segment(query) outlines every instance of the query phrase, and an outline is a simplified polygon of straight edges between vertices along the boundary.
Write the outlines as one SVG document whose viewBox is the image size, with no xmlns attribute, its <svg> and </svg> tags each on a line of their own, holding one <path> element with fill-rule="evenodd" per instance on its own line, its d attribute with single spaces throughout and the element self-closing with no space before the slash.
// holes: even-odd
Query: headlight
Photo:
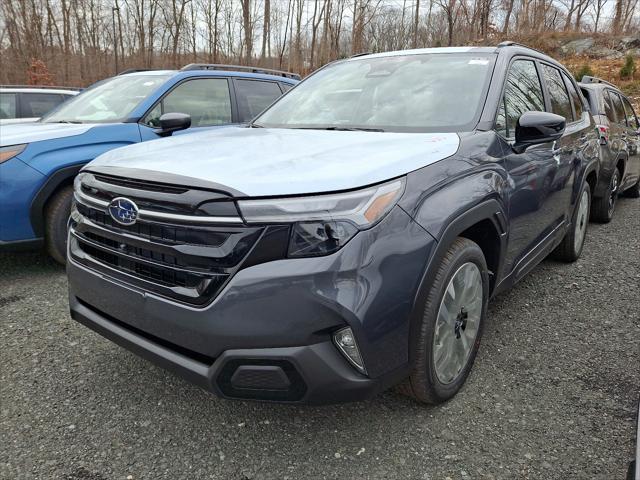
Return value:
<svg viewBox="0 0 640 480">
<path fill-rule="evenodd" d="M 27 146 L 27 144 L 21 144 L 19 145 L 15 145 L 3 147 L 0 147 L 0 164 L 14 157 L 23 151 Z"/>
<path fill-rule="evenodd" d="M 292 257 L 325 255 L 336 251 L 349 241 L 358 231 L 369 228 L 381 220 L 394 206 L 404 191 L 404 178 L 387 183 L 351 192 L 303 197 L 239 201 L 238 206 L 246 222 L 252 224 L 293 223 L 288 255 Z"/>
</svg>

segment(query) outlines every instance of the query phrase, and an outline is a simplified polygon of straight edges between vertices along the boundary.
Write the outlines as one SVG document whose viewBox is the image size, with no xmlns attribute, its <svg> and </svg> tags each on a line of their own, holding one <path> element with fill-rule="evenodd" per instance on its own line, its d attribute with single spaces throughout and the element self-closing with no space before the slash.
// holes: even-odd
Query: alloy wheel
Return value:
<svg viewBox="0 0 640 480">
<path fill-rule="evenodd" d="M 433 341 L 433 355 L 436 376 L 441 383 L 448 384 L 454 382 L 467 363 L 477 335 L 481 320 L 483 304 L 483 284 L 480 270 L 474 262 L 467 262 L 456 271 L 450 280 L 441 301 L 437 316 Z"/>
</svg>

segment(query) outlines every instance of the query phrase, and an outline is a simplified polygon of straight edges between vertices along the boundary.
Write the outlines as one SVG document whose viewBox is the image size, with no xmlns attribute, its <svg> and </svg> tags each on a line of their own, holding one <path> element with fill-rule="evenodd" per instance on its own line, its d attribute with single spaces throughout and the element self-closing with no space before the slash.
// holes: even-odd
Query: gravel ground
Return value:
<svg viewBox="0 0 640 480">
<path fill-rule="evenodd" d="M 63 270 L 41 254 L 0 255 L 1 381 L 1 478 L 92 480 L 115 479 L 307 479 L 328 478 L 467 479 L 471 478 L 622 479 L 632 455 L 636 408 L 640 386 L 640 321 L 638 310 L 640 275 L 640 201 L 623 199 L 612 224 L 591 226 L 582 260 L 569 266 L 547 260 L 511 291 L 493 300 L 482 347 L 466 388 L 453 400 L 439 407 L 423 407 L 390 391 L 368 402 L 324 407 L 289 406 L 220 400 L 142 360 L 70 320 L 67 312 L 66 281 Z"/>
</svg>

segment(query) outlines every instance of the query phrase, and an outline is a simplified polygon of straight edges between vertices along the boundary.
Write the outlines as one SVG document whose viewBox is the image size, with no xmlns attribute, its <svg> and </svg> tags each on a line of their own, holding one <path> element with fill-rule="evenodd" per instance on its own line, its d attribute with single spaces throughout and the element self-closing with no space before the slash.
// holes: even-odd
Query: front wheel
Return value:
<svg viewBox="0 0 640 480">
<path fill-rule="evenodd" d="M 482 251 L 477 244 L 467 238 L 457 238 L 450 247 L 440 264 L 430 288 L 417 334 L 410 376 L 399 388 L 401 392 L 421 402 L 434 404 L 441 403 L 452 397 L 460 390 L 469 374 L 478 350 L 486 313 L 489 285 L 487 265 Z"/>
<path fill-rule="evenodd" d="M 52 258 L 63 265 L 66 263 L 67 231 L 67 223 L 70 215 L 71 205 L 73 194 L 73 186 L 67 186 L 56 193 L 49 201 L 45 209 L 45 242 L 47 251 Z"/>
<path fill-rule="evenodd" d="M 561 261 L 568 262 L 574 262 L 579 258 L 582 252 L 584 244 L 590 212 L 591 192 L 589 184 L 585 182 L 582 188 L 569 231 L 568 231 L 560 244 L 553 253 L 553 257 Z"/>
</svg>

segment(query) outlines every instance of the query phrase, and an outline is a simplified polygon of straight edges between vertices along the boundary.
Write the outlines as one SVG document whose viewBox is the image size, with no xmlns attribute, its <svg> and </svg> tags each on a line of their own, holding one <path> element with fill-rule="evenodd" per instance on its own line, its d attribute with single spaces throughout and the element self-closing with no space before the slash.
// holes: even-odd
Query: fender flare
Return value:
<svg viewBox="0 0 640 480">
<path fill-rule="evenodd" d="M 495 227 L 500 239 L 500 251 L 498 263 L 498 272 L 492 272 L 496 277 L 501 269 L 506 250 L 507 240 L 507 226 L 506 221 L 507 217 L 503 207 L 497 199 L 490 198 L 464 211 L 448 224 L 434 248 L 427 263 L 427 266 L 420 281 L 409 318 L 409 359 L 411 363 L 414 359 L 417 347 L 418 331 L 423 314 L 425 301 L 428 295 L 431 280 L 439 267 L 440 262 L 455 239 L 464 231 L 481 221 L 489 220 Z M 494 285 L 498 284 L 494 280 Z"/>
<path fill-rule="evenodd" d="M 62 185 L 73 179 L 84 165 L 85 163 L 62 168 L 56 171 L 51 175 L 37 192 L 32 201 L 30 208 L 30 221 L 36 237 L 44 237 L 44 209 L 46 204 L 57 189 Z"/>
</svg>

